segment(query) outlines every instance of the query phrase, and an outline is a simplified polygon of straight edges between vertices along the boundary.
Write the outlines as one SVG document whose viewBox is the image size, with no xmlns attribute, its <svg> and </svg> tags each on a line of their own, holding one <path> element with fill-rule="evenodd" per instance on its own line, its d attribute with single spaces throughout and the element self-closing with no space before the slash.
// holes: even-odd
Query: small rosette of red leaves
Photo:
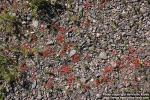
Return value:
<svg viewBox="0 0 150 100">
<path fill-rule="evenodd" d="M 71 57 L 71 61 L 74 63 L 76 63 L 80 61 L 80 54 L 77 53 L 75 54 Z"/>
<path fill-rule="evenodd" d="M 26 64 L 27 63 L 23 63 L 18 69 L 19 72 L 27 72 L 29 69 Z"/>
<path fill-rule="evenodd" d="M 51 48 L 50 47 L 46 48 L 42 53 L 42 55 L 45 59 L 46 58 L 50 56 L 54 56 L 55 55 L 55 51 Z"/>
<path fill-rule="evenodd" d="M 72 85 L 75 79 L 75 76 L 69 76 L 67 79 L 67 83 L 70 87 Z"/>
<path fill-rule="evenodd" d="M 72 69 L 71 70 L 70 66 L 66 65 L 62 65 L 59 70 L 62 74 L 67 74 L 71 73 Z"/>
<path fill-rule="evenodd" d="M 48 79 L 48 80 L 44 85 L 44 87 L 48 89 L 52 89 L 54 87 L 54 83 L 53 79 Z"/>
<path fill-rule="evenodd" d="M 60 33 L 59 32 L 56 36 L 56 42 L 61 45 L 64 44 L 65 40 L 65 38 L 64 34 Z"/>
</svg>

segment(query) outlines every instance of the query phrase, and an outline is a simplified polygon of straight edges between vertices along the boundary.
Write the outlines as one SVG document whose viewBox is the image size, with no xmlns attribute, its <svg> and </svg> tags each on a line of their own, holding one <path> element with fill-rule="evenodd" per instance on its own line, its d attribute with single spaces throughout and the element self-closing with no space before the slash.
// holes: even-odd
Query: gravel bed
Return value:
<svg viewBox="0 0 150 100">
<path fill-rule="evenodd" d="M 127 93 L 131 94 L 136 93 L 149 93 L 150 74 L 150 5 L 147 0 L 74 0 L 69 0 L 71 3 L 66 2 L 66 0 L 62 0 L 60 4 L 63 5 L 62 7 L 57 5 L 56 16 L 52 10 L 46 14 L 50 15 L 44 15 L 44 7 L 39 10 L 39 15 L 35 17 L 33 14 L 28 2 L 25 0 L 18 0 L 16 11 L 12 9 L 16 9 L 8 2 L 13 0 L 9 0 L 6 2 L 0 1 L 0 9 L 4 8 L 4 4 L 10 5 L 7 8 L 10 15 L 15 16 L 20 26 L 13 28 L 14 32 L 18 32 L 17 35 L 12 34 L 8 32 L 0 30 L 0 44 L 3 48 L 0 54 L 16 59 L 19 76 L 14 82 L 6 85 L 6 89 L 5 100 L 115 100 L 111 98 L 104 99 L 104 94 L 123 94 Z"/>
</svg>

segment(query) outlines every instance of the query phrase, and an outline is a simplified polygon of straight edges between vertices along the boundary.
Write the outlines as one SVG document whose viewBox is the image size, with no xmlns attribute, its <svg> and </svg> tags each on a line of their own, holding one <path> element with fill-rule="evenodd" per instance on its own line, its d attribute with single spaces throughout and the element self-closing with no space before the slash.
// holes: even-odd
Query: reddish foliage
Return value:
<svg viewBox="0 0 150 100">
<path fill-rule="evenodd" d="M 71 59 L 73 63 L 77 63 L 80 59 L 80 55 L 78 54 L 74 54 L 76 55 L 73 55 Z"/>
<path fill-rule="evenodd" d="M 76 28 L 77 27 L 73 27 L 69 29 L 68 32 L 75 32 Z"/>
<path fill-rule="evenodd" d="M 91 6 L 91 4 L 90 3 L 86 1 L 83 5 L 85 10 L 89 9 Z"/>
<path fill-rule="evenodd" d="M 44 33 L 45 29 L 44 25 L 41 25 L 40 28 L 40 32 Z"/>
<path fill-rule="evenodd" d="M 23 72 L 29 71 L 27 70 L 29 69 L 26 64 L 25 62 L 24 64 L 23 64 L 19 67 L 18 71 Z"/>
<path fill-rule="evenodd" d="M 30 49 L 30 46 L 27 42 L 23 44 L 23 48 L 26 49 Z"/>
<path fill-rule="evenodd" d="M 67 52 L 71 50 L 71 47 L 73 47 L 73 45 L 69 43 L 65 43 L 63 48 L 60 53 L 60 56 L 62 56 Z"/>
<path fill-rule="evenodd" d="M 37 79 L 36 74 L 34 72 L 31 77 L 31 80 L 34 81 Z"/>
<path fill-rule="evenodd" d="M 17 12 L 18 2 L 19 1 L 15 0 L 13 2 L 13 8 L 15 12 L 16 14 Z"/>
<path fill-rule="evenodd" d="M 70 76 L 67 80 L 67 84 L 70 86 L 72 85 L 74 80 L 75 80 L 75 77 L 74 76 Z"/>
<path fill-rule="evenodd" d="M 50 89 L 54 87 L 54 84 L 52 83 L 54 83 L 53 80 L 54 79 L 49 79 L 45 85 L 45 88 Z"/>
<path fill-rule="evenodd" d="M 125 66 L 124 61 L 117 60 L 119 61 L 115 62 L 118 64 L 116 65 L 119 69 L 120 70 L 126 67 L 126 64 Z"/>
<path fill-rule="evenodd" d="M 71 73 L 72 69 L 68 66 L 67 65 L 63 65 L 62 67 L 61 65 L 60 71 L 62 74 L 66 74 Z"/>
<path fill-rule="evenodd" d="M 57 43 L 59 44 L 63 44 L 65 42 L 65 38 L 64 34 L 57 34 L 56 39 Z"/>
<path fill-rule="evenodd" d="M 112 53 L 112 55 L 117 55 L 117 51 L 115 50 L 113 50 Z"/>
<path fill-rule="evenodd" d="M 59 27 L 58 32 L 61 33 L 65 33 L 65 31 L 66 31 L 64 27 Z"/>
<path fill-rule="evenodd" d="M 34 43 L 38 40 L 38 37 L 34 34 L 32 34 L 31 37 L 31 42 Z"/>
<path fill-rule="evenodd" d="M 131 54 L 135 53 L 136 49 L 137 48 L 131 47 L 129 49 L 129 53 Z"/>
<path fill-rule="evenodd" d="M 91 87 L 85 84 L 83 85 L 83 89 L 86 93 L 90 88 Z"/>
<path fill-rule="evenodd" d="M 46 57 L 53 56 L 55 55 L 55 51 L 51 48 L 48 48 L 42 52 L 42 56 L 46 58 Z"/>
<path fill-rule="evenodd" d="M 95 83 L 96 86 L 100 85 L 101 83 L 99 79 L 96 79 L 94 83 Z"/>
<path fill-rule="evenodd" d="M 48 50 L 46 50 L 41 53 L 43 53 L 43 57 L 48 57 L 49 56 L 49 52 L 51 51 Z"/>
<path fill-rule="evenodd" d="M 114 69 L 110 66 L 106 67 L 104 69 L 104 74 L 107 74 L 112 72 L 113 70 Z"/>
<path fill-rule="evenodd" d="M 101 80 L 101 83 L 105 82 L 103 83 L 107 82 L 110 82 L 110 78 L 109 77 L 104 75 Z"/>
<path fill-rule="evenodd" d="M 150 61 L 144 61 L 144 66 L 146 67 L 150 67 Z"/>
<path fill-rule="evenodd" d="M 132 64 L 133 63 L 135 68 L 140 67 L 141 63 L 141 62 L 139 58 L 135 58 L 132 60 Z"/>
<path fill-rule="evenodd" d="M 112 1 L 110 0 L 101 0 L 101 2 L 99 3 L 104 4 L 108 2 L 108 1 Z"/>
</svg>

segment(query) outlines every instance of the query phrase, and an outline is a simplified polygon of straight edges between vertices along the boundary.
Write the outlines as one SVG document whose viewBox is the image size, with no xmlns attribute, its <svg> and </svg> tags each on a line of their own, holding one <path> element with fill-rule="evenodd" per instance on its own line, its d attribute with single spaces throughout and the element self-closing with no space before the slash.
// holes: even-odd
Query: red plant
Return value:
<svg viewBox="0 0 150 100">
<path fill-rule="evenodd" d="M 129 49 L 129 53 L 131 54 L 135 53 L 136 49 L 137 48 L 131 47 Z"/>
<path fill-rule="evenodd" d="M 70 86 L 72 85 L 74 80 L 75 80 L 75 77 L 74 76 L 70 76 L 67 80 L 67 84 Z"/>
<path fill-rule="evenodd" d="M 48 57 L 50 52 L 48 49 L 42 52 L 43 56 L 44 57 Z"/>
<path fill-rule="evenodd" d="M 44 32 L 45 30 L 45 28 L 43 24 L 40 26 L 40 32 Z"/>
<path fill-rule="evenodd" d="M 64 27 L 59 27 L 58 32 L 61 33 L 65 33 L 65 31 L 66 31 Z"/>
<path fill-rule="evenodd" d="M 80 59 L 80 55 L 78 54 L 74 54 L 71 59 L 73 63 L 77 63 Z"/>
<path fill-rule="evenodd" d="M 113 70 L 114 69 L 110 66 L 106 67 L 104 69 L 104 74 L 107 74 L 112 72 Z"/>
<path fill-rule="evenodd" d="M 64 34 L 59 34 L 61 33 L 57 34 L 56 39 L 57 43 L 59 44 L 63 44 L 65 42 L 65 38 Z"/>
<path fill-rule="evenodd" d="M 117 55 L 117 51 L 116 50 L 112 50 L 112 55 Z"/>
<path fill-rule="evenodd" d="M 54 56 L 55 54 L 54 50 L 52 48 L 48 48 L 42 52 L 43 57 L 45 57 Z"/>
<path fill-rule="evenodd" d="M 71 48 L 73 45 L 69 43 L 65 43 L 63 48 L 60 53 L 60 56 L 63 56 L 66 52 L 71 50 Z"/>
<path fill-rule="evenodd" d="M 98 79 L 95 80 L 95 85 L 97 86 L 101 84 L 100 80 Z"/>
<path fill-rule="evenodd" d="M 123 61 L 119 61 L 119 60 L 115 63 L 117 63 L 116 67 L 117 65 L 119 69 L 120 70 L 126 67 L 125 62 L 124 64 L 124 59 Z"/>
<path fill-rule="evenodd" d="M 83 5 L 85 10 L 89 9 L 91 6 L 91 4 L 90 3 L 86 1 Z"/>
<path fill-rule="evenodd" d="M 136 69 L 137 68 L 140 67 L 141 63 L 140 59 L 138 58 L 134 58 L 132 61 L 132 63 Z"/>
<path fill-rule="evenodd" d="M 23 72 L 29 71 L 27 70 L 29 69 L 26 64 L 26 63 L 24 63 L 19 67 L 18 71 Z"/>
<path fill-rule="evenodd" d="M 106 76 L 104 75 L 101 80 L 101 84 L 102 83 L 110 82 L 110 79 L 107 74 Z"/>
<path fill-rule="evenodd" d="M 62 67 L 61 65 L 60 71 L 62 74 L 66 74 L 71 73 L 72 69 L 68 66 L 67 65 L 63 65 Z"/>
<path fill-rule="evenodd" d="M 31 77 L 31 81 L 35 81 L 37 78 L 35 73 L 33 73 Z"/>
<path fill-rule="evenodd" d="M 85 84 L 84 83 L 83 88 L 84 92 L 87 92 L 90 88 L 90 86 L 89 86 Z"/>
<path fill-rule="evenodd" d="M 54 79 L 49 79 L 45 85 L 45 88 L 50 89 L 54 87 L 53 80 Z"/>
<path fill-rule="evenodd" d="M 150 67 L 150 61 L 144 61 L 144 66 L 146 67 Z"/>
<path fill-rule="evenodd" d="M 23 44 L 23 48 L 26 49 L 30 49 L 30 46 L 27 42 Z"/>
</svg>

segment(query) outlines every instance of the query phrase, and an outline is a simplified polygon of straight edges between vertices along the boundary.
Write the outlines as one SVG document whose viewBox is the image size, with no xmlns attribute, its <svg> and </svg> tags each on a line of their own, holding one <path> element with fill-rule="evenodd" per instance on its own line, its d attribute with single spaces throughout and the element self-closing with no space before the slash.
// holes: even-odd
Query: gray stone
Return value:
<svg viewBox="0 0 150 100">
<path fill-rule="evenodd" d="M 69 54 L 70 57 L 74 55 L 76 52 L 76 50 L 71 50 Z"/>
<path fill-rule="evenodd" d="M 103 59 L 107 59 L 107 54 L 104 52 L 102 52 L 99 54 L 99 58 Z"/>
</svg>

